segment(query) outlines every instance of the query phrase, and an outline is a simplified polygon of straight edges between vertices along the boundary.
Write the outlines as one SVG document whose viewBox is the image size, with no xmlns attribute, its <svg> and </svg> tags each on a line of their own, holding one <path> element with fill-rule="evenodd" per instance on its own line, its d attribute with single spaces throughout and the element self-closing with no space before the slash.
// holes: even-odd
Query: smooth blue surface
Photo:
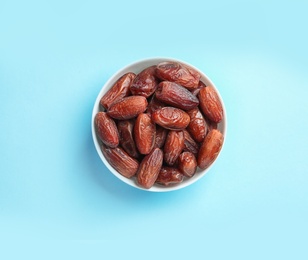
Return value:
<svg viewBox="0 0 308 260">
<path fill-rule="evenodd" d="M 307 1 L 168 1 L 58 1 L 0 1 L 0 237 L 4 241 L 0 259 L 21 259 L 29 256 L 45 259 L 69 258 L 75 255 L 83 259 L 111 259 L 113 254 L 119 259 L 129 256 L 156 259 L 166 256 L 175 258 L 212 259 L 307 259 L 308 223 L 308 172 L 307 167 L 308 133 L 308 72 Z M 96 153 L 91 136 L 91 114 L 94 102 L 101 87 L 118 69 L 141 58 L 167 56 L 184 60 L 203 70 L 218 87 L 228 109 L 228 137 L 221 157 L 210 173 L 197 183 L 182 190 L 164 194 L 150 193 L 135 189 L 121 182 L 108 172 Z"/>
</svg>

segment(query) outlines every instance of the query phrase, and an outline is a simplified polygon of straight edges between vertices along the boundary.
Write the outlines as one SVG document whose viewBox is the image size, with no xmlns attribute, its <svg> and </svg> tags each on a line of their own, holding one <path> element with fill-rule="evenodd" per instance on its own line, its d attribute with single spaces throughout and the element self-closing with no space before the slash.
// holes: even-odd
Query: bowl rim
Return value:
<svg viewBox="0 0 308 260">
<path fill-rule="evenodd" d="M 92 112 L 91 123 L 92 138 L 97 152 L 99 156 L 109 171 L 119 179 L 129 185 L 135 188 L 146 191 L 153 192 L 166 192 L 178 190 L 189 186 L 193 184 L 199 180 L 207 174 L 216 162 L 222 153 L 226 142 L 227 132 L 227 114 L 225 105 L 220 93 L 217 87 L 207 75 L 199 69 L 191 64 L 187 62 L 180 59 L 168 57 L 150 57 L 148 58 L 140 59 L 133 62 L 117 70 L 103 85 L 100 90 L 96 98 Z M 94 122 L 95 116 L 99 110 L 99 103 L 101 98 L 112 86 L 119 78 L 121 76 L 128 72 L 131 67 L 135 67 L 141 64 L 145 63 L 149 63 L 148 66 L 157 64 L 164 61 L 171 61 L 181 63 L 194 69 L 199 72 L 203 81 L 205 81 L 215 89 L 218 96 L 221 102 L 224 114 L 224 117 L 221 123 L 221 131 L 224 137 L 223 143 L 218 155 L 211 165 L 204 170 L 198 169 L 195 175 L 192 177 L 183 181 L 183 182 L 175 185 L 167 186 L 157 185 L 153 185 L 150 189 L 146 189 L 138 185 L 134 179 L 129 179 L 123 176 L 112 167 L 103 154 L 96 133 L 95 124 Z M 137 73 L 141 71 L 131 71 L 137 74 Z M 143 67 L 140 69 L 145 69 L 147 65 Z"/>
</svg>

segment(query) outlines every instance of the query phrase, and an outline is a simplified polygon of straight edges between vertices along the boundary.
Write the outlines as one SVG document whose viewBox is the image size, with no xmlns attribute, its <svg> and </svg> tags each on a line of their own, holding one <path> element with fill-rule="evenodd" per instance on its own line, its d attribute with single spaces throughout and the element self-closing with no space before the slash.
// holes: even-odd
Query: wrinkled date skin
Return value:
<svg viewBox="0 0 308 260">
<path fill-rule="evenodd" d="M 184 148 L 184 135 L 183 131 L 169 131 L 166 140 L 164 147 L 164 160 L 166 164 L 171 166 L 174 165 L 178 157 L 181 153 Z"/>
<path fill-rule="evenodd" d="M 155 143 L 155 141 L 156 125 L 152 122 L 151 117 L 147 114 L 141 113 L 143 114 L 139 114 L 136 120 L 134 128 L 134 138 L 138 149 L 141 154 L 149 154 L 153 148 Z"/>
<path fill-rule="evenodd" d="M 111 166 L 122 175 L 128 178 L 133 178 L 137 185 L 145 189 L 150 189 L 153 185 L 170 186 L 178 184 L 196 175 L 198 169 L 204 170 L 211 165 L 217 157 L 222 147 L 224 138 L 221 132 L 217 129 L 224 116 L 222 104 L 218 93 L 212 84 L 206 85 L 201 79 L 201 74 L 195 69 L 180 62 L 166 61 L 158 64 L 141 69 L 137 75 L 131 72 L 125 74 L 119 78 L 100 100 L 99 110 L 94 119 L 95 130 L 104 156 Z"/>
<path fill-rule="evenodd" d="M 112 148 L 118 147 L 119 143 L 119 135 L 117 127 L 113 119 L 108 116 L 105 112 L 98 112 L 95 117 L 95 125 L 97 133 L 101 141 L 106 145 Z"/>
<path fill-rule="evenodd" d="M 129 95 L 130 91 L 130 87 L 132 83 L 136 76 L 136 74 L 132 73 L 126 73 L 112 86 L 110 90 L 107 91 L 105 95 L 101 98 L 100 103 L 106 110 L 114 103 L 119 100 Z"/>
<path fill-rule="evenodd" d="M 196 158 L 193 153 L 188 152 L 184 152 L 182 153 L 181 153 L 178 159 L 178 167 L 181 173 L 190 178 L 191 177 L 196 173 L 197 167 L 197 162 Z"/>
<path fill-rule="evenodd" d="M 198 85 L 200 78 L 201 77 L 199 73 L 193 69 L 189 67 L 179 63 L 170 61 L 166 61 L 168 62 L 163 62 L 157 65 L 156 70 L 156 75 L 159 79 L 177 83 L 178 84 L 189 89 L 194 89 L 198 87 Z"/>
<path fill-rule="evenodd" d="M 140 95 L 146 97 L 146 98 L 152 95 L 155 91 L 157 87 L 158 83 L 158 81 L 155 75 L 156 66 L 152 66 L 145 69 L 138 74 L 137 75 L 134 80 L 131 86 L 130 87 L 130 91 L 131 91 L 133 95 Z"/>
<path fill-rule="evenodd" d="M 197 155 L 199 150 L 199 146 L 198 145 L 186 129 L 183 130 L 184 136 L 184 151 L 187 151 L 193 153 L 196 157 Z"/>
<path fill-rule="evenodd" d="M 221 149 L 223 142 L 224 137 L 220 131 L 216 129 L 213 129 L 208 133 L 203 142 L 200 148 L 198 155 L 197 161 L 199 168 L 204 169 L 208 167 L 215 160 L 219 153 Z"/>
<path fill-rule="evenodd" d="M 129 156 L 122 148 L 118 147 L 114 148 L 110 148 L 103 146 L 102 145 L 101 149 L 105 157 L 112 167 L 125 177 L 130 178 L 135 175 L 139 167 L 139 162 L 135 159 Z"/>
<path fill-rule="evenodd" d="M 141 162 L 139 168 L 137 172 L 137 180 L 138 184 L 147 189 L 151 188 L 155 182 L 158 176 L 162 166 L 163 160 L 163 153 L 161 149 L 157 148 L 156 148 L 152 150 L 150 154 L 146 155 Z"/>
<path fill-rule="evenodd" d="M 146 98 L 142 96 L 128 96 L 115 103 L 112 104 L 109 108 L 107 112 L 107 114 L 111 117 L 115 119 L 122 120 L 130 119 L 135 117 L 139 114 L 144 112 L 147 108 L 148 103 Z"/>
<path fill-rule="evenodd" d="M 156 178 L 156 183 L 157 183 L 161 185 L 168 186 L 178 184 L 182 182 L 184 178 L 183 174 L 177 169 L 176 168 L 163 166 L 160 171 L 157 180 Z"/>
<path fill-rule="evenodd" d="M 188 132 L 189 132 L 196 142 L 202 142 L 205 137 L 207 133 L 207 125 L 205 120 L 202 114 L 198 108 L 194 108 L 194 109 L 187 111 L 187 112 L 190 117 L 190 123 L 187 128 Z"/>
<path fill-rule="evenodd" d="M 156 93 L 156 98 L 161 101 L 169 105 L 185 110 L 190 110 L 198 106 L 199 105 L 199 101 L 197 97 L 192 94 L 189 90 L 173 82 L 164 81 L 160 83 L 159 84 Z"/>
<path fill-rule="evenodd" d="M 153 122 L 167 129 L 172 130 L 181 130 L 186 128 L 190 122 L 190 118 L 188 114 L 184 111 L 180 109 L 172 107 L 163 107 L 163 108 L 155 110 L 152 114 L 152 118 Z"/>
<path fill-rule="evenodd" d="M 207 117 L 212 121 L 216 123 L 218 123 L 222 120 L 223 116 L 223 110 L 222 105 L 216 92 L 214 88 L 210 86 L 208 86 L 200 89 L 198 96 L 199 98 L 200 106 L 201 110 L 204 114 Z"/>
<path fill-rule="evenodd" d="M 162 148 L 165 142 L 167 136 L 168 130 L 158 125 L 156 125 L 156 129 L 155 142 L 154 147 L 157 148 Z"/>
<path fill-rule="evenodd" d="M 127 120 L 119 121 L 117 125 L 119 133 L 120 139 L 120 144 L 125 151 L 132 157 L 137 158 L 139 157 L 139 155 L 134 139 L 133 135 L 134 123 L 132 119 L 131 120 Z"/>
</svg>

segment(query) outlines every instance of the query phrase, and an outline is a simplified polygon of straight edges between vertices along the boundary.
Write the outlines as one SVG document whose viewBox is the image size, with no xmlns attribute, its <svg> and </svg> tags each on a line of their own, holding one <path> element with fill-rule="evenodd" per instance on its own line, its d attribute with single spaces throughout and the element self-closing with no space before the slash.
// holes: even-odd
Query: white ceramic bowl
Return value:
<svg viewBox="0 0 308 260">
<path fill-rule="evenodd" d="M 211 80 L 201 71 L 192 65 L 185 62 L 181 60 L 170 58 L 166 58 L 161 57 L 157 58 L 150 58 L 141 60 L 133 63 L 121 69 L 114 74 L 105 84 L 100 91 L 96 99 L 93 110 L 92 115 L 92 133 L 94 144 L 98 153 L 98 154 L 103 162 L 110 171 L 113 174 L 122 181 L 136 188 L 148 191 L 155 192 L 165 192 L 180 189 L 188 186 L 192 184 L 200 179 L 209 171 L 216 161 L 219 156 L 218 154 L 216 159 L 209 167 L 204 170 L 198 169 L 196 173 L 193 177 L 189 178 L 185 178 L 183 182 L 179 184 L 172 186 L 167 187 L 160 185 L 156 184 L 149 189 L 145 189 L 138 185 L 135 178 L 129 179 L 123 176 L 119 173 L 111 166 L 102 153 L 99 140 L 97 136 L 94 123 L 94 119 L 97 112 L 99 112 L 99 103 L 101 98 L 113 85 L 123 74 L 130 72 L 137 74 L 147 67 L 157 64 L 164 61 L 173 61 L 182 63 L 191 67 L 198 71 L 201 75 L 201 79 L 206 85 L 210 85 L 215 88 L 222 104 L 224 112 L 224 117 L 222 121 L 218 124 L 218 128 L 224 136 L 224 142 L 225 144 L 227 126 L 226 109 L 223 101 L 218 90 Z M 221 153 L 222 149 L 221 149 L 219 155 Z"/>
</svg>

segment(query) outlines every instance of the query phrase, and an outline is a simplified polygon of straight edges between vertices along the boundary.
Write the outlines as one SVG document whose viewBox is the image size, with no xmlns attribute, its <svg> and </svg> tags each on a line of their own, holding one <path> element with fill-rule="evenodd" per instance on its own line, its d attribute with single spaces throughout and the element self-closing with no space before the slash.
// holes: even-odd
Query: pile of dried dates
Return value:
<svg viewBox="0 0 308 260">
<path fill-rule="evenodd" d="M 100 100 L 100 110 L 95 117 L 96 132 L 101 142 L 101 149 L 108 162 L 122 175 L 128 178 L 135 178 L 138 185 L 146 189 L 151 188 L 155 183 L 166 186 L 179 184 L 186 178 L 190 178 L 196 173 L 197 167 L 204 170 L 215 160 L 223 144 L 223 134 L 217 129 L 217 125 L 223 118 L 223 110 L 222 105 L 214 88 L 206 85 L 200 80 L 201 76 L 197 71 L 181 63 L 171 61 L 167 61 L 146 68 L 138 74 L 128 73 L 119 78 L 111 88 Z"/>
</svg>

